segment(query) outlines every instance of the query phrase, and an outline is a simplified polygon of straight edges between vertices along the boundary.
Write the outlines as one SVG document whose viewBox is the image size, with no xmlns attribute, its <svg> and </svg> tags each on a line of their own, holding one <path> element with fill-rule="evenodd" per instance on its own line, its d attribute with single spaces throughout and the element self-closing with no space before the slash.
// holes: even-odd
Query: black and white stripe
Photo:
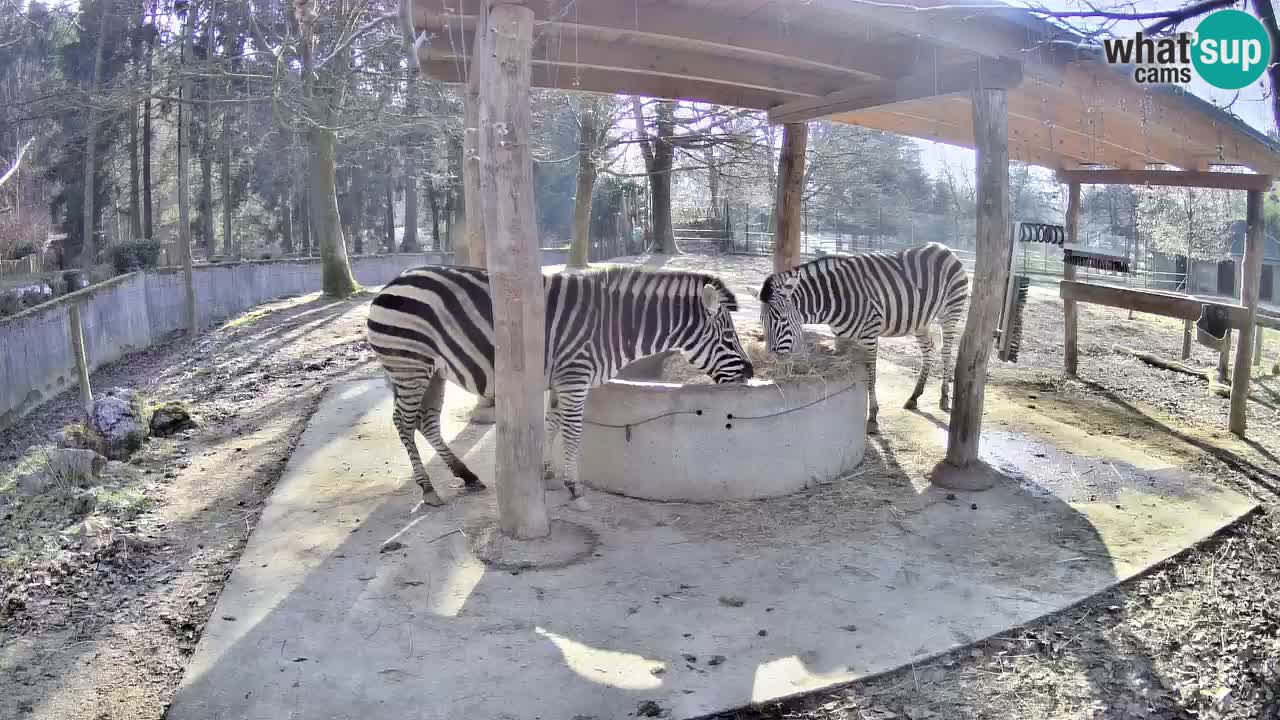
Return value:
<svg viewBox="0 0 1280 720">
<path fill-rule="evenodd" d="M 880 337 L 916 336 L 922 351 L 922 365 L 916 384 L 904 407 L 914 408 L 932 368 L 934 349 L 931 327 L 935 322 L 942 327 L 942 369 L 940 408 L 950 410 L 948 384 L 954 371 L 952 353 L 969 293 L 969 277 L 957 255 L 944 245 L 931 243 L 903 251 L 824 257 L 766 278 L 760 294 L 762 322 L 770 351 L 781 354 L 792 352 L 801 338 L 801 324 L 827 324 L 837 336 L 852 339 L 854 347 L 864 352 L 869 382 L 868 432 L 877 432 L 878 403 L 875 395 L 877 345 Z"/>
<path fill-rule="evenodd" d="M 565 480 L 575 508 L 586 509 L 576 473 L 587 389 L 605 382 L 633 360 L 670 350 L 683 350 L 691 362 L 720 383 L 748 380 L 754 372 L 740 345 L 730 313 L 738 308 L 736 299 L 719 278 L 703 274 L 623 268 L 605 268 L 546 277 L 546 382 L 557 401 L 547 415 L 550 437 L 563 432 Z M 406 271 L 382 289 L 372 302 L 368 320 L 368 339 L 389 377 L 395 396 L 394 421 L 427 504 L 442 504 L 423 467 L 415 442 L 414 429 L 420 430 L 447 466 L 470 489 L 484 489 L 478 478 L 446 445 L 440 431 L 440 411 L 446 377 L 475 395 L 494 397 L 493 317 L 488 274 L 484 269 L 448 266 L 429 266 Z"/>
</svg>

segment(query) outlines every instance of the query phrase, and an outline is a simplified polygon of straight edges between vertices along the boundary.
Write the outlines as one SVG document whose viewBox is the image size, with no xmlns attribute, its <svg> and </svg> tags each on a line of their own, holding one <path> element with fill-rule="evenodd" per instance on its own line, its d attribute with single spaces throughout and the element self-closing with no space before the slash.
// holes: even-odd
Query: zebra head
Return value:
<svg viewBox="0 0 1280 720">
<path fill-rule="evenodd" d="M 691 364 L 705 372 L 718 384 L 744 382 L 753 377 L 754 370 L 741 345 L 730 313 L 737 308 L 737 302 L 732 292 L 722 285 L 706 283 L 701 290 L 701 302 L 706 313 L 705 320 L 683 348 Z"/>
<path fill-rule="evenodd" d="M 761 304 L 761 323 L 765 334 L 767 349 L 773 353 L 783 355 L 793 352 L 802 336 L 802 322 L 798 308 L 793 295 L 798 279 L 794 272 L 785 272 L 771 274 L 765 281 L 758 296 Z"/>
</svg>

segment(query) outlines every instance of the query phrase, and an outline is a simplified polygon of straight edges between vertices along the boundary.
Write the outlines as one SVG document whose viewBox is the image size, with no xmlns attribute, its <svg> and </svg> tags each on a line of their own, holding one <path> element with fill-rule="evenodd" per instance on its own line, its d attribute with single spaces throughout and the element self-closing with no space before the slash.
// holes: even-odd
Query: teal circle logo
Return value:
<svg viewBox="0 0 1280 720">
<path fill-rule="evenodd" d="M 1270 39 L 1262 23 L 1255 17 L 1244 11 L 1229 9 L 1214 12 L 1205 17 L 1198 26 L 1192 56 L 1193 65 L 1201 77 L 1212 86 L 1226 90 L 1241 89 L 1259 80 L 1271 61 L 1272 49 Z"/>
</svg>

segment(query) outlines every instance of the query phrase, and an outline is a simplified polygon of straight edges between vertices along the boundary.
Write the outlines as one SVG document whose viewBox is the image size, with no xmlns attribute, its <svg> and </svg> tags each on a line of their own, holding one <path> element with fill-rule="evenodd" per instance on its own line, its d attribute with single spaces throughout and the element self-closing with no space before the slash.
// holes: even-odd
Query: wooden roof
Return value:
<svg viewBox="0 0 1280 720">
<path fill-rule="evenodd" d="M 1010 159 L 1062 170 L 1094 165 L 1130 169 L 1161 163 L 1195 171 L 1214 165 L 1238 166 L 1280 176 L 1280 146 L 1233 116 L 1182 90 L 1135 85 L 1125 71 L 1104 65 L 1095 47 L 1081 47 L 1080 39 L 1018 8 L 992 9 L 990 0 L 965 8 L 972 0 L 563 0 L 531 0 L 525 4 L 535 12 L 533 86 L 700 101 L 770 111 L 775 122 L 819 117 L 965 147 L 973 147 L 972 115 L 967 90 L 972 75 L 983 74 L 1008 86 Z M 465 77 L 474 24 L 483 0 L 415 0 L 415 26 L 432 37 L 422 52 L 425 73 L 444 82 L 461 82 Z"/>
</svg>

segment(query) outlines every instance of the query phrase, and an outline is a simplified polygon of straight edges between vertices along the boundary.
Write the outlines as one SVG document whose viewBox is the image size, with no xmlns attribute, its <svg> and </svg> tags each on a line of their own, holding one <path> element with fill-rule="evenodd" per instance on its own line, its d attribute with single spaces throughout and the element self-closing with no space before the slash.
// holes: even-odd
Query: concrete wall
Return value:
<svg viewBox="0 0 1280 720">
<path fill-rule="evenodd" d="M 92 371 L 164 339 L 168 334 L 185 328 L 183 275 L 180 270 L 164 269 L 123 275 L 0 320 L 0 427 L 4 427 L 75 384 L 76 374 L 69 338 L 69 308 L 80 302 L 87 360 Z M 272 299 L 318 292 L 322 273 L 318 259 L 292 259 L 197 266 L 193 272 L 199 324 L 205 328 Z M 405 269 L 426 264 L 451 264 L 451 254 L 428 252 L 351 257 L 351 267 L 359 284 L 369 287 L 384 285 Z M 563 264 L 568 253 L 559 249 L 543 250 L 543 265 Z"/>
<path fill-rule="evenodd" d="M 579 473 L 590 487 L 632 497 L 661 501 L 716 502 L 784 496 L 841 476 L 855 469 L 865 457 L 867 394 L 864 380 L 854 379 L 829 383 L 821 379 L 795 379 L 776 384 L 728 385 L 683 385 L 618 379 L 592 389 L 587 397 Z M 557 441 L 553 449 L 553 464 L 563 470 L 563 444 Z M 634 363 L 628 374 L 642 374 L 655 363 Z"/>
</svg>

